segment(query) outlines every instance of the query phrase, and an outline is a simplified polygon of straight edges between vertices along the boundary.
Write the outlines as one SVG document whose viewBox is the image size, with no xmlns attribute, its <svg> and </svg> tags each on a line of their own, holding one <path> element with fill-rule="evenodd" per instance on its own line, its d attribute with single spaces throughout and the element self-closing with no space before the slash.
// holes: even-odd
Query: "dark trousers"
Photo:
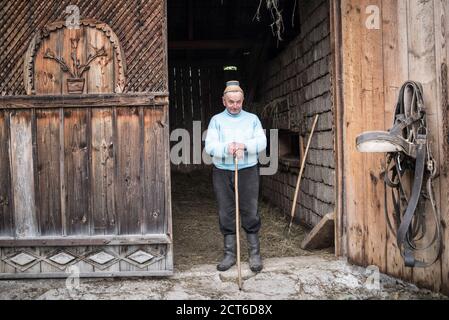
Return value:
<svg viewBox="0 0 449 320">
<path fill-rule="evenodd" d="M 239 170 L 238 182 L 239 194 L 239 207 L 241 219 L 241 225 L 246 232 L 251 234 L 256 233 L 260 230 L 261 225 L 261 221 L 258 209 L 259 181 L 259 168 L 257 165 L 250 168 Z M 235 177 L 233 171 L 223 170 L 213 167 L 213 184 L 216 197 L 218 203 L 219 219 L 220 229 L 223 235 L 236 234 L 235 221 Z"/>
</svg>

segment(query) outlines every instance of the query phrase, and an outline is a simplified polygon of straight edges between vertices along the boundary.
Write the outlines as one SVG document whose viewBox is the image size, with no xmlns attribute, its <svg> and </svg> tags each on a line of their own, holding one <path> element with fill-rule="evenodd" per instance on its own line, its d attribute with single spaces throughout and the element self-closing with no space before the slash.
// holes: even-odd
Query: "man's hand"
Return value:
<svg viewBox="0 0 449 320">
<path fill-rule="evenodd" d="M 235 153 L 235 157 L 240 160 L 244 158 L 244 150 L 242 149 L 237 149 L 237 151 Z"/>
<path fill-rule="evenodd" d="M 243 159 L 245 146 L 244 144 L 240 143 L 233 142 L 228 145 L 228 152 L 230 155 L 237 156 L 239 160 L 240 159 Z"/>
</svg>

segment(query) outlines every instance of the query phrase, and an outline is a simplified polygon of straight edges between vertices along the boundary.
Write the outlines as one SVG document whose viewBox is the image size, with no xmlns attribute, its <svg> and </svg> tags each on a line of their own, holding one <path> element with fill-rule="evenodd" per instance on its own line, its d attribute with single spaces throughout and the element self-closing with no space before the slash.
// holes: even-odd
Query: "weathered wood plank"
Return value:
<svg viewBox="0 0 449 320">
<path fill-rule="evenodd" d="M 357 0 L 342 0 L 342 9 L 344 17 L 342 22 L 343 44 L 344 86 L 345 116 L 344 122 L 345 126 L 345 137 L 346 141 L 355 141 L 357 135 L 364 131 L 364 121 L 360 121 L 360 115 L 366 111 L 362 109 L 362 65 L 361 60 L 363 56 L 362 47 L 362 29 L 364 25 L 364 15 L 361 14 L 362 8 Z M 344 175 L 346 179 L 346 201 L 345 205 L 347 217 L 347 229 L 348 257 L 350 261 L 362 266 L 366 266 L 365 239 L 365 209 L 367 205 L 365 198 L 365 176 L 367 173 L 365 169 L 363 155 L 359 153 L 356 149 L 355 143 L 347 143 L 344 155 L 345 171 Z"/>
<path fill-rule="evenodd" d="M 175 127 L 171 129 L 182 128 L 183 128 L 184 110 L 183 91 L 186 90 L 183 79 L 183 72 L 185 72 L 183 68 L 181 67 L 176 67 L 175 70 L 176 74 L 175 74 L 176 98 L 176 116 Z"/>
<path fill-rule="evenodd" d="M 306 237 L 301 244 L 301 248 L 307 250 L 314 250 L 319 249 L 328 248 L 334 245 L 334 213 L 329 213 L 323 217 L 319 223 L 308 233 Z"/>
<path fill-rule="evenodd" d="M 434 1 L 423 2 L 416 0 L 409 0 L 408 23 L 408 31 L 410 35 L 408 43 L 409 53 L 409 75 L 410 79 L 415 79 L 423 84 L 424 94 L 424 99 L 427 109 L 427 122 L 430 133 L 428 138 L 431 144 L 433 154 L 438 158 L 439 154 L 438 117 L 437 80 L 435 34 L 435 29 L 434 18 L 435 12 Z M 415 268 L 413 272 L 414 281 L 418 286 L 429 287 L 438 291 L 441 285 L 441 264 L 436 264 L 428 268 Z M 421 254 L 417 254 L 417 258 L 423 257 L 428 259 L 433 256 L 432 250 L 427 250 Z M 440 203 L 440 188 L 438 183 L 434 184 L 437 203 Z M 432 237 L 431 232 L 427 232 L 423 240 L 418 243 L 422 245 L 428 242 Z M 426 220 L 427 230 L 431 230 L 431 220 L 429 214 Z M 425 209 L 429 212 L 430 206 Z"/>
<path fill-rule="evenodd" d="M 363 175 L 365 185 L 363 189 L 357 190 L 360 196 L 364 196 L 366 206 L 364 212 L 358 212 L 359 216 L 362 213 L 365 217 L 363 229 L 365 240 L 365 258 L 366 264 L 378 266 L 381 272 L 385 272 L 386 268 L 386 223 L 384 218 L 380 213 L 384 206 L 383 185 L 379 178 L 382 171 L 382 162 L 384 159 L 384 155 L 371 153 L 363 155 L 363 159 L 364 171 L 359 173 Z M 385 128 L 385 121 L 383 111 L 384 102 L 383 63 L 383 25 L 380 25 L 380 30 L 374 29 L 369 29 L 362 25 L 361 36 L 362 50 L 363 54 L 360 58 L 362 66 L 362 104 L 361 106 L 364 119 L 363 131 L 381 130 Z M 363 0 L 361 8 L 362 12 L 366 12 L 366 8 L 371 5 L 382 8 L 382 0 Z M 365 15 L 362 15 L 364 21 L 367 19 Z"/>
<path fill-rule="evenodd" d="M 153 244 L 167 244 L 172 242 L 168 234 L 147 234 L 146 235 L 132 236 L 129 235 L 123 236 L 94 235 L 90 236 L 68 236 L 64 237 L 56 236 L 51 237 L 47 236 L 32 238 L 27 238 L 17 239 L 13 237 L 0 237 L 0 247 L 18 247 L 37 246 L 46 247 L 59 246 L 63 247 L 84 245 L 88 246 L 111 245 L 130 245 Z"/>
<path fill-rule="evenodd" d="M 144 166 L 145 170 L 144 177 L 145 182 L 144 201 L 145 214 L 144 219 L 144 234 L 161 233 L 164 231 L 165 201 L 164 193 L 165 187 L 165 151 L 165 145 L 163 140 L 166 132 L 164 128 L 167 124 L 165 122 L 163 110 L 146 108 L 144 118 L 144 127 L 145 131 L 144 136 Z"/>
<path fill-rule="evenodd" d="M 116 209 L 117 215 L 120 220 L 119 234 L 137 234 L 141 232 L 141 222 L 139 218 L 142 208 L 142 196 L 143 191 L 141 187 L 140 176 L 141 169 L 140 154 L 143 150 L 140 149 L 141 143 L 139 113 L 137 108 L 117 108 L 117 140 L 116 144 L 117 150 L 117 166 L 116 189 Z"/>
<path fill-rule="evenodd" d="M 191 135 L 192 132 L 192 122 L 193 118 L 192 105 L 192 69 L 190 66 L 186 66 L 183 70 L 183 106 L 184 114 L 183 123 L 183 127 L 187 129 Z"/>
<path fill-rule="evenodd" d="M 10 123 L 9 113 L 4 110 L 0 110 L 0 183 L 0 236 L 10 236 L 14 235 L 14 224 L 13 220 L 14 216 L 13 209 L 13 200 L 11 190 L 12 183 L 11 185 L 10 151 L 9 153 L 10 145 L 10 128 L 9 121 Z"/>
<path fill-rule="evenodd" d="M 107 56 L 98 57 L 90 64 L 90 68 L 87 75 L 87 91 L 89 94 L 94 93 L 108 93 L 114 92 L 114 54 L 113 49 L 109 40 L 102 31 L 88 27 L 87 32 L 87 54 L 93 56 L 96 50 L 104 49 L 107 55 Z"/>
<path fill-rule="evenodd" d="M 447 26 L 447 20 L 449 16 L 449 6 L 448 1 L 434 0 L 434 13 L 436 74 L 436 98 L 434 111 L 435 111 L 434 121 L 437 121 L 434 131 L 438 138 L 434 143 L 438 140 L 438 154 L 433 154 L 439 166 L 438 172 L 440 173 L 439 180 L 434 180 L 434 185 L 439 185 L 439 190 L 435 188 L 435 193 L 440 192 L 436 196 L 437 205 L 440 215 L 440 220 L 443 226 L 449 221 L 449 180 L 448 176 L 449 144 L 449 135 L 447 130 L 449 126 L 448 115 L 448 72 L 447 67 L 448 59 L 448 50 L 449 38 Z M 436 262 L 435 268 L 440 268 L 441 281 L 440 286 L 435 288 L 449 294 L 449 277 L 448 270 L 449 262 L 447 258 L 449 251 L 446 249 L 449 238 L 447 228 L 442 228 L 442 238 L 443 252 L 439 261 Z M 434 223 L 433 219 L 428 219 L 432 222 L 428 224 L 428 231 L 433 230 Z M 429 257 L 437 252 L 437 248 L 433 247 L 430 252 Z M 431 213 L 431 206 L 427 208 Z M 431 239 L 431 234 L 427 239 Z M 431 151 L 435 152 L 435 148 Z"/>
<path fill-rule="evenodd" d="M 211 117 L 210 112 L 211 106 L 210 95 L 209 68 L 204 67 L 200 69 L 200 80 L 201 84 L 200 88 L 201 92 L 201 96 L 202 116 L 201 114 L 202 120 L 202 126 L 203 128 L 207 128 Z"/>
<path fill-rule="evenodd" d="M 441 198 L 440 211 L 442 222 L 446 227 L 443 230 L 443 243 L 446 244 L 441 258 L 442 270 L 442 291 L 449 296 L 449 252 L 448 248 L 449 240 L 449 231 L 447 227 L 449 225 L 449 187 L 449 166 L 448 162 L 449 156 L 449 80 L 448 82 L 449 75 L 448 71 L 449 59 L 449 31 L 449 2 L 440 0 L 441 15 L 436 14 L 436 23 L 441 23 L 440 37 L 442 52 L 440 76 L 441 104 L 441 114 L 439 126 L 440 130 L 440 140 L 442 144 L 439 161 L 440 167 L 440 186 Z"/>
<path fill-rule="evenodd" d="M 407 5 L 406 0 L 393 1 L 383 0 L 382 4 L 383 24 L 383 41 L 384 63 L 383 67 L 384 71 L 385 113 L 385 129 L 391 128 L 393 124 L 395 108 L 401 86 L 408 78 L 408 61 L 407 32 L 403 32 L 407 29 Z M 404 267 L 404 263 L 397 246 L 396 239 L 391 232 L 387 230 L 386 254 L 387 264 L 387 268 L 386 272 L 394 276 L 410 280 L 412 279 L 412 269 Z M 390 195 L 387 196 L 388 207 L 392 213 L 393 207 Z M 385 209 L 381 208 L 382 212 Z"/>
<path fill-rule="evenodd" d="M 112 278 L 116 277 L 120 278 L 135 277 L 165 277 L 173 275 L 173 270 L 162 270 L 158 271 L 131 271 L 109 272 L 83 272 L 78 275 L 82 278 Z M 49 278 L 53 279 L 62 278 L 67 278 L 67 273 L 51 273 L 29 274 L 17 274 L 13 272 L 11 273 L 0 274 L 0 279 L 6 279 L 10 280 L 17 279 L 44 279 Z"/>
<path fill-rule="evenodd" d="M 37 236 L 38 229 L 35 204 L 34 181 L 34 172 L 32 156 L 31 111 L 18 111 L 12 113 L 10 118 L 11 132 L 11 163 L 13 194 L 14 199 L 15 227 L 15 232 L 17 237 Z"/>
<path fill-rule="evenodd" d="M 66 202 L 67 234 L 71 235 L 80 234 L 89 234 L 89 186 L 90 180 L 89 169 L 88 140 L 88 114 L 86 110 L 74 109 L 68 109 L 64 111 L 64 145 L 65 149 L 64 156 L 64 176 L 66 192 L 65 196 Z"/>
<path fill-rule="evenodd" d="M 38 110 L 36 113 L 36 138 L 37 150 L 36 154 L 37 158 L 37 188 L 36 193 L 39 200 L 37 203 L 39 215 L 39 228 L 42 235 L 53 235 L 62 234 L 60 182 L 60 157 L 59 153 L 60 141 L 60 126 L 59 111 L 49 110 Z"/>
<path fill-rule="evenodd" d="M 37 108 L 41 109 L 46 108 L 61 108 L 70 107 L 83 108 L 133 106 L 164 106 L 168 104 L 168 93 L 129 93 L 127 94 L 113 94 L 69 95 L 53 95 L 31 96 L 0 96 L 0 109 L 24 109 Z"/>
<path fill-rule="evenodd" d="M 201 113 L 202 106 L 200 98 L 200 83 L 199 67 L 194 66 L 191 68 L 192 96 L 192 100 L 193 104 L 192 106 L 193 116 L 193 120 L 196 121 L 201 121 Z"/>
<path fill-rule="evenodd" d="M 169 100 L 170 98 L 169 107 L 171 117 L 170 122 L 170 128 L 174 128 L 176 124 L 175 122 L 176 118 L 176 100 L 177 96 L 176 91 L 175 77 L 176 69 L 175 67 L 170 67 L 169 70 Z"/>
<path fill-rule="evenodd" d="M 92 112 L 92 153 L 91 157 L 92 179 L 90 196 L 92 200 L 93 226 L 93 234 L 115 234 L 117 230 L 115 202 L 114 165 L 114 157 L 113 130 L 112 109 L 94 109 Z"/>
</svg>

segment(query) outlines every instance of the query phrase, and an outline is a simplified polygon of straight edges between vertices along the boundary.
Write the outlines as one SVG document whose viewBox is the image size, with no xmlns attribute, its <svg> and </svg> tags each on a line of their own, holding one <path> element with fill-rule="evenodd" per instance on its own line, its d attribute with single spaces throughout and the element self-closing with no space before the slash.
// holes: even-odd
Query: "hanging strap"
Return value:
<svg viewBox="0 0 449 320">
<path fill-rule="evenodd" d="M 406 149 L 402 152 L 395 152 L 387 154 L 387 170 L 383 173 L 384 177 L 385 193 L 384 197 L 385 203 L 385 215 L 389 229 L 397 237 L 397 244 L 405 263 L 406 267 L 427 267 L 433 264 L 440 258 L 442 250 L 442 242 L 441 223 L 434 197 L 432 182 L 436 175 L 436 166 L 429 147 L 425 111 L 425 106 L 423 100 L 422 85 L 418 83 L 409 81 L 402 86 L 396 107 L 395 114 L 394 127 L 390 130 L 390 134 L 395 134 L 409 143 L 413 144 L 413 148 Z M 435 229 L 433 238 L 427 246 L 418 249 L 415 243 L 424 238 L 426 231 L 425 201 L 430 200 Z M 437 247 L 435 257 L 428 262 L 415 259 L 415 252 L 430 249 L 435 243 Z M 408 171 L 413 172 L 414 177 L 411 194 L 408 198 L 401 179 Z M 388 211 L 387 186 L 393 190 L 391 194 L 394 211 L 394 223 L 392 223 Z M 405 103 L 405 96 L 410 93 L 411 97 L 410 103 Z M 400 226 L 395 230 L 394 226 Z"/>
</svg>

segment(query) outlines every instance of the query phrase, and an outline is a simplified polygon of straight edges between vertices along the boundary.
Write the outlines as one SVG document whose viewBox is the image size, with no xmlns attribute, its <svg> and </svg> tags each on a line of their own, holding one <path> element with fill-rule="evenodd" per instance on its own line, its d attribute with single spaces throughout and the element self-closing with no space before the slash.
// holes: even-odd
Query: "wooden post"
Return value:
<svg viewBox="0 0 449 320">
<path fill-rule="evenodd" d="M 236 229 L 237 251 L 237 260 L 238 278 L 238 282 L 239 290 L 242 290 L 241 264 L 240 261 L 240 225 L 239 202 L 238 181 L 238 160 L 237 156 L 233 159 L 235 159 L 235 194 L 236 216 Z"/>
</svg>

